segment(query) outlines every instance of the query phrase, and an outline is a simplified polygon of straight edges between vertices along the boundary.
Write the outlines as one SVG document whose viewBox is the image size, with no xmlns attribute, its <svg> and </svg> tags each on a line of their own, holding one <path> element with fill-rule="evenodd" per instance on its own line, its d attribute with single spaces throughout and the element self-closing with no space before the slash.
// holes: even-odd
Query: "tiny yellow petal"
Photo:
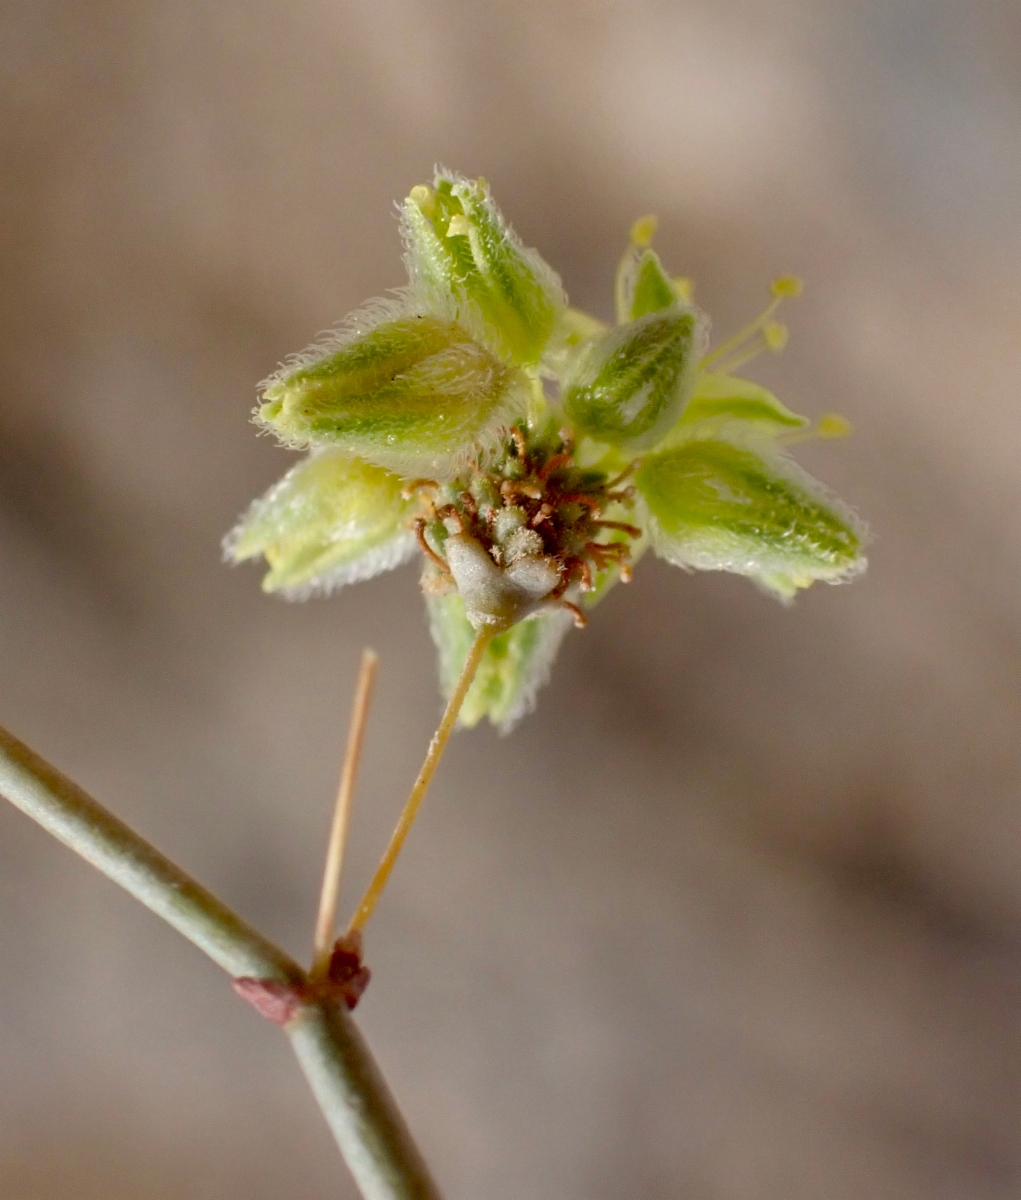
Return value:
<svg viewBox="0 0 1021 1200">
<path fill-rule="evenodd" d="M 447 237 L 464 236 L 469 235 L 471 228 L 470 220 L 463 214 L 457 214 L 451 218 L 448 226 L 447 233 Z"/>
<path fill-rule="evenodd" d="M 647 215 L 636 220 L 632 226 L 630 235 L 633 245 L 644 248 L 650 244 L 658 226 L 658 218 L 654 215 Z"/>
</svg>

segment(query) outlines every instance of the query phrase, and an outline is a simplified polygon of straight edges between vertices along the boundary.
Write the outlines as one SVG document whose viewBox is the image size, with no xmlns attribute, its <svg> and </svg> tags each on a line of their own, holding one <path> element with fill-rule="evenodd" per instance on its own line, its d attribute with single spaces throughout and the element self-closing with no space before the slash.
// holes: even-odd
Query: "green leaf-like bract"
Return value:
<svg viewBox="0 0 1021 1200">
<path fill-rule="evenodd" d="M 564 387 L 563 400 L 565 412 L 579 430 L 597 440 L 635 450 L 654 446 L 678 420 L 689 398 L 703 348 L 703 324 L 695 309 L 678 306 L 646 315 L 592 339 L 579 353 L 578 359 Z"/>
<path fill-rule="evenodd" d="M 633 320 L 650 313 L 661 311 L 682 302 L 677 290 L 664 269 L 658 256 L 652 249 L 635 247 L 629 253 L 622 268 L 623 274 L 621 285 L 624 311 L 618 315 L 621 323 Z"/>
<path fill-rule="evenodd" d="M 280 371 L 267 385 L 257 419 L 289 445 L 331 445 L 383 467 L 406 474 L 448 478 L 491 445 L 526 406 L 531 391 L 527 378 L 472 339 L 459 323 L 433 316 L 411 315 L 384 322 L 314 359 Z"/>
<path fill-rule="evenodd" d="M 700 371 L 695 382 L 693 394 L 679 420 L 658 448 L 663 449 L 697 438 L 715 435 L 725 429 L 741 429 L 745 434 L 767 438 L 807 427 L 810 421 L 789 409 L 767 389 L 753 382 L 733 375 Z"/>
<path fill-rule="evenodd" d="M 518 720 L 533 709 L 537 693 L 546 682 L 561 642 L 571 623 L 571 616 L 562 610 L 550 610 L 522 621 L 491 639 L 460 713 L 459 725 L 472 728 L 486 717 L 503 732 L 508 732 Z M 439 654 L 441 688 L 448 697 L 453 690 L 476 635 L 465 614 L 461 596 L 452 594 L 427 596 L 431 632 Z"/>
<path fill-rule="evenodd" d="M 777 454 L 763 455 L 753 449 L 710 438 L 647 456 L 636 474 L 636 483 L 650 513 L 652 544 L 657 553 L 676 565 L 702 570 L 727 570 L 750 577 L 785 600 L 814 581 L 838 582 L 864 568 L 862 526 L 848 509 L 828 497 L 810 476 Z"/>
<path fill-rule="evenodd" d="M 332 449 L 315 454 L 295 467 L 254 504 L 224 544 L 228 558 L 238 562 L 264 555 L 271 569 L 263 579 L 263 589 L 293 598 L 332 591 L 345 584 L 368 578 L 405 562 L 415 550 L 415 539 L 407 528 L 409 503 L 402 498 L 400 477 Z"/>
</svg>

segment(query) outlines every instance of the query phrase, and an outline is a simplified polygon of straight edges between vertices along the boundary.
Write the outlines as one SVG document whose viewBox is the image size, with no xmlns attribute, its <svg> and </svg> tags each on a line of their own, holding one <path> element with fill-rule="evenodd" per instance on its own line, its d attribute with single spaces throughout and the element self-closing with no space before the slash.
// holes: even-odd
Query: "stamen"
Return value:
<svg viewBox="0 0 1021 1200">
<path fill-rule="evenodd" d="M 850 436 L 853 431 L 851 424 L 844 418 L 838 414 L 829 413 L 822 416 L 817 423 L 814 429 L 810 429 L 801 433 L 788 435 L 781 439 L 784 445 L 793 445 L 817 439 L 826 440 Z"/>
<path fill-rule="evenodd" d="M 417 492 L 427 489 L 438 490 L 440 486 L 438 482 L 431 479 L 423 478 L 411 480 L 402 488 L 401 495 L 404 500 L 409 500 L 413 498 Z"/>
<path fill-rule="evenodd" d="M 678 276 L 671 279 L 672 284 L 684 301 L 690 304 L 694 302 L 694 281 L 691 277 Z"/>
<path fill-rule="evenodd" d="M 546 461 L 538 473 L 538 478 L 544 481 L 548 478 L 550 473 L 562 467 L 571 465 L 572 461 L 571 453 L 563 452 L 554 455 Z"/>
<path fill-rule="evenodd" d="M 562 494 L 559 498 L 558 504 L 578 504 L 598 516 L 602 514 L 602 504 L 593 496 L 587 493 L 575 492 Z M 616 498 L 612 495 L 607 496 L 611 499 Z"/>
<path fill-rule="evenodd" d="M 758 358 L 766 348 L 763 340 L 758 340 L 742 352 L 731 355 L 720 362 L 713 364 L 713 370 L 722 374 L 731 374 Z"/>
<path fill-rule="evenodd" d="M 765 324 L 758 337 L 745 349 L 731 355 L 715 365 L 715 371 L 725 374 L 730 374 L 756 358 L 766 349 L 778 354 L 785 347 L 789 334 L 787 326 L 780 322 L 770 321 Z"/>
<path fill-rule="evenodd" d="M 529 498 L 542 500 L 544 493 L 542 488 L 537 485 L 519 481 L 505 480 L 500 484 L 500 491 L 506 500 L 516 495 L 523 495 Z"/>
<path fill-rule="evenodd" d="M 773 281 L 770 288 L 773 299 L 757 317 L 705 357 L 700 365 L 703 370 L 713 369 L 719 362 L 735 351 L 739 351 L 750 340 L 770 325 L 770 319 L 783 299 L 798 296 L 802 289 L 802 281 L 794 276 L 782 276 Z M 770 339 L 771 335 L 763 333 L 765 345 L 771 347 Z M 748 358 L 742 358 L 741 362 L 748 362 Z M 775 332 L 772 337 L 777 338 Z"/>
<path fill-rule="evenodd" d="M 764 327 L 762 333 L 763 339 L 768 349 L 775 353 L 781 352 L 787 343 L 789 336 L 789 328 L 781 322 L 770 321 Z"/>
<path fill-rule="evenodd" d="M 459 534 L 464 532 L 464 521 L 463 516 L 459 510 L 455 508 L 452 504 L 448 504 L 437 510 L 438 517 L 442 519 L 449 532 Z"/>
<path fill-rule="evenodd" d="M 780 276 L 773 281 L 770 286 L 771 293 L 776 297 L 788 297 L 795 298 L 801 295 L 805 282 L 798 276 Z"/>
<path fill-rule="evenodd" d="M 415 535 L 419 545 L 426 557 L 445 574 L 449 574 L 449 567 L 445 560 L 436 552 L 428 542 L 425 536 L 426 521 L 422 518 L 416 518 L 413 524 Z"/>
<path fill-rule="evenodd" d="M 628 465 L 623 471 L 604 485 L 606 489 L 612 489 L 616 487 L 633 473 L 636 469 L 638 465 L 638 459 Z"/>
<path fill-rule="evenodd" d="M 622 542 L 603 543 L 589 542 L 584 546 L 584 551 L 595 563 L 598 569 L 602 570 L 611 565 L 619 565 L 630 557 L 630 549 Z"/>
<path fill-rule="evenodd" d="M 618 521 L 597 519 L 590 522 L 590 524 L 597 527 L 618 530 L 626 533 L 633 537 L 637 537 L 641 536 L 642 530 L 634 525 Z"/>
<path fill-rule="evenodd" d="M 840 438 L 850 436 L 853 432 L 853 428 L 847 420 L 838 414 L 826 414 L 818 420 L 817 431 L 819 437 L 826 439 Z"/>
<path fill-rule="evenodd" d="M 565 608 L 574 615 L 574 623 L 576 628 L 585 628 L 588 622 L 587 618 L 580 608 L 572 602 L 561 598 L 557 602 L 559 606 Z"/>
<path fill-rule="evenodd" d="M 650 245 L 658 226 L 658 219 L 656 215 L 650 214 L 637 219 L 633 224 L 630 233 L 631 243 L 636 247 L 644 248 Z"/>
</svg>

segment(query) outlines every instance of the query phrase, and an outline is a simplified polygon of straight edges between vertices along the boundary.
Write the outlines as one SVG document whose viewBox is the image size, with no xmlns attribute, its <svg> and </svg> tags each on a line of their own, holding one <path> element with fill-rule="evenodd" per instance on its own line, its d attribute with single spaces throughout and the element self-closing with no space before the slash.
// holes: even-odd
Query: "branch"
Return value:
<svg viewBox="0 0 1021 1200">
<path fill-rule="evenodd" d="M 292 959 L 72 782 L 5 730 L 0 727 L 0 794 L 185 936 L 234 978 L 256 978 L 299 987 L 308 982 L 304 970 Z M 315 999 L 302 1004 L 284 1030 L 365 1200 L 441 1200 L 371 1053 L 349 1014 L 329 999 Z"/>
</svg>

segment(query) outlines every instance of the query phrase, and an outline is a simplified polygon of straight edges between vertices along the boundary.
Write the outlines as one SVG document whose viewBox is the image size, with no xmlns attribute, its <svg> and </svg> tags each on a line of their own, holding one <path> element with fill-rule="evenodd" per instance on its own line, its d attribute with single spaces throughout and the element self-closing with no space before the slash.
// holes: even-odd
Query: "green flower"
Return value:
<svg viewBox="0 0 1021 1200">
<path fill-rule="evenodd" d="M 638 450 L 657 445 L 676 423 L 692 394 L 705 344 L 705 323 L 696 309 L 676 303 L 657 311 L 645 312 L 626 324 L 587 340 L 564 381 L 563 406 L 568 418 L 580 433 L 602 442 Z"/>
<path fill-rule="evenodd" d="M 524 247 L 493 204 L 485 180 L 471 181 L 444 171 L 437 172 L 433 188 L 422 184 L 412 189 L 402 208 L 402 229 L 407 250 L 406 259 L 413 291 L 427 304 L 454 305 L 455 310 L 472 309 L 481 317 L 487 336 L 499 350 L 522 365 L 538 365 L 566 301 L 558 276 L 536 251 Z"/>
<path fill-rule="evenodd" d="M 416 541 L 408 526 L 410 503 L 402 497 L 403 481 L 396 475 L 335 450 L 328 449 L 314 453 L 291 470 L 262 499 L 256 500 L 226 543 L 228 556 L 237 562 L 264 556 L 271 569 L 263 579 L 263 589 L 292 599 L 328 593 L 345 584 L 365 579 L 409 561 L 415 551 Z"/>
<path fill-rule="evenodd" d="M 406 315 L 401 314 L 342 335 L 281 370 L 264 385 L 264 402 L 257 411 L 257 421 L 293 447 L 331 446 L 401 474 L 455 477 L 481 454 L 493 448 L 510 423 L 525 414 L 532 393 L 530 381 L 523 371 L 493 354 L 456 321 L 418 311 Z"/>
<path fill-rule="evenodd" d="M 650 246 L 653 219 L 637 221 L 616 280 L 616 327 L 568 307 L 559 280 L 537 253 L 524 247 L 498 213 L 485 184 L 441 171 L 431 184 L 413 188 L 401 211 L 410 286 L 391 301 L 379 301 L 349 319 L 339 333 L 283 366 L 265 385 L 256 420 L 287 444 L 311 453 L 252 507 L 224 545 L 233 562 L 264 556 L 270 568 L 262 586 L 292 598 L 327 591 L 395 567 L 420 551 L 431 630 L 439 652 L 442 690 L 451 695 L 474 645 L 482 656 L 459 716 L 465 726 L 487 717 L 504 731 L 531 708 L 572 619 L 578 626 L 611 586 L 626 580 L 646 549 L 685 569 L 734 571 L 785 601 L 815 581 L 839 583 L 864 569 L 865 529 L 853 513 L 792 461 L 788 449 L 804 438 L 836 436 L 848 430 L 840 418 L 825 416 L 813 427 L 764 388 L 734 373 L 760 352 L 782 349 L 788 332 L 773 316 L 782 299 L 800 292 L 799 280 L 776 280 L 770 305 L 752 323 L 707 354 L 708 320 L 692 303 L 691 283 L 669 275 Z"/>
<path fill-rule="evenodd" d="M 738 446 L 717 438 L 696 440 L 650 455 L 639 468 L 635 479 L 648 509 L 653 548 L 661 557 L 679 566 L 702 570 L 725 570 L 749 576 L 783 599 L 791 599 L 798 589 L 818 580 L 835 583 L 862 568 L 861 537 L 851 513 L 792 462 L 759 446 Z"/>
</svg>

